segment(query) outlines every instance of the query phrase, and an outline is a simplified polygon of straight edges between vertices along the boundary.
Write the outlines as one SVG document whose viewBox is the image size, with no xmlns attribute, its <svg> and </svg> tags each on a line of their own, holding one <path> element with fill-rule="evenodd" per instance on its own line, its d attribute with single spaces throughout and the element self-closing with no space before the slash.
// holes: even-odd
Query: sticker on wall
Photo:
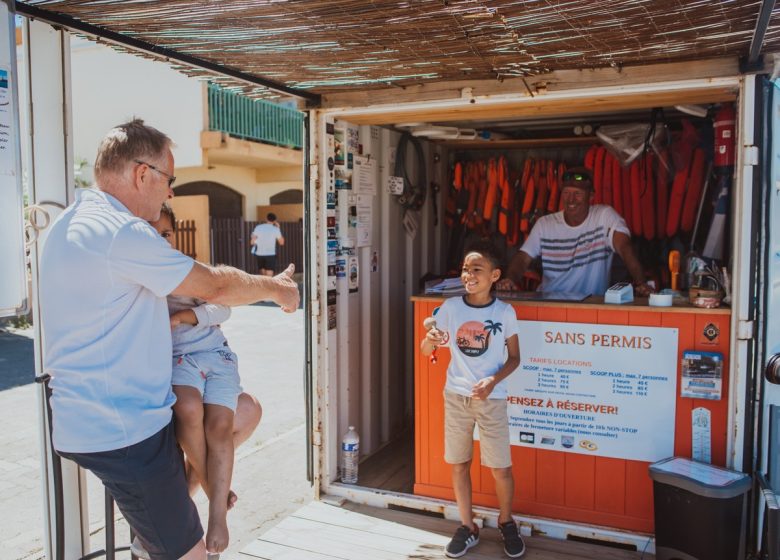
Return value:
<svg viewBox="0 0 780 560">
<path fill-rule="evenodd" d="M 348 285 L 350 293 L 355 293 L 358 291 L 359 281 L 359 273 L 358 260 L 357 256 L 350 256 L 348 259 Z"/>
<path fill-rule="evenodd" d="M 336 261 L 335 269 L 337 278 L 346 278 L 346 268 L 347 260 L 345 256 L 337 256 Z"/>
<path fill-rule="evenodd" d="M 712 463 L 711 450 L 711 412 L 703 406 L 692 410 L 692 458 L 698 461 L 708 463 Z"/>
<path fill-rule="evenodd" d="M 376 250 L 372 251 L 371 264 L 371 271 L 373 272 L 377 272 L 378 270 L 379 259 L 378 252 L 379 251 Z"/>
<path fill-rule="evenodd" d="M 337 323 L 336 318 L 337 318 L 336 305 L 336 289 L 327 291 L 327 308 L 328 330 L 332 330 L 336 328 Z"/>
<path fill-rule="evenodd" d="M 714 400 L 720 400 L 722 392 L 723 355 L 715 352 L 689 351 L 683 351 L 680 391 L 681 397 Z"/>
<path fill-rule="evenodd" d="M 713 323 L 708 323 L 703 330 L 703 335 L 708 341 L 713 342 L 719 337 L 720 333 L 718 326 Z"/>
<path fill-rule="evenodd" d="M 326 195 L 326 209 L 331 210 L 335 209 L 336 205 L 336 199 L 335 192 L 327 192 Z"/>
<path fill-rule="evenodd" d="M 337 168 L 335 171 L 335 188 L 338 190 L 351 190 L 352 186 L 351 182 L 352 176 L 351 172 L 346 171 L 342 168 Z"/>
<path fill-rule="evenodd" d="M 404 188 L 404 179 L 401 177 L 389 176 L 387 181 L 387 185 L 386 189 L 388 194 L 397 195 L 403 194 Z"/>
<path fill-rule="evenodd" d="M 335 148 L 334 159 L 335 165 L 344 165 L 345 161 L 345 149 L 346 149 L 344 137 L 345 133 L 344 129 L 335 129 L 334 131 L 335 145 L 334 150 Z"/>
</svg>

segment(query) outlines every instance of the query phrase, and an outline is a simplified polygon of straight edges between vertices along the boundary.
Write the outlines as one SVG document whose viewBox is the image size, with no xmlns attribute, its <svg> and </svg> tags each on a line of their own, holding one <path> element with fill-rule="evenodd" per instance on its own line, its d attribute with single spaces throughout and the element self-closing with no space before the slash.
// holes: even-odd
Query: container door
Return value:
<svg viewBox="0 0 780 560">
<path fill-rule="evenodd" d="M 23 231 L 23 206 L 21 160 L 21 140 L 18 105 L 18 73 L 16 69 L 16 40 L 13 7 L 13 3 L 0 3 L 0 105 L 6 105 L 0 113 L 0 125 L 4 130 L 4 134 L 12 140 L 0 149 L 0 237 L 3 241 L 0 245 L 0 262 L 4 263 L 0 269 L 0 317 L 25 314 L 28 309 L 28 293 L 25 249 Z"/>
<path fill-rule="evenodd" d="M 765 177 L 761 184 L 762 199 L 761 232 L 762 246 L 758 298 L 760 324 L 757 333 L 759 344 L 757 367 L 759 376 L 758 387 L 759 410 L 757 459 L 759 479 L 763 484 L 763 493 L 758 492 L 756 513 L 758 522 L 754 530 L 760 542 L 761 549 L 772 554 L 771 558 L 777 558 L 780 551 L 780 529 L 780 512 L 772 502 L 773 494 L 780 494 L 780 403 L 780 83 L 763 79 L 762 88 L 767 110 L 763 125 L 766 144 L 761 161 L 762 170 Z"/>
<path fill-rule="evenodd" d="M 312 156 L 310 133 L 310 114 L 306 113 L 304 118 L 303 145 L 304 176 L 303 180 L 304 228 L 304 249 L 303 253 L 304 275 L 302 299 L 304 312 L 304 338 L 305 343 L 304 366 L 304 389 L 306 428 L 307 479 L 314 484 L 314 453 L 312 432 L 313 428 L 313 414 L 314 406 L 313 393 L 312 343 L 313 337 L 312 320 L 312 284 L 309 273 L 312 269 L 316 261 L 312 257 L 312 248 L 317 246 L 311 242 L 309 232 L 313 231 L 312 224 L 312 178 L 311 174 Z"/>
</svg>

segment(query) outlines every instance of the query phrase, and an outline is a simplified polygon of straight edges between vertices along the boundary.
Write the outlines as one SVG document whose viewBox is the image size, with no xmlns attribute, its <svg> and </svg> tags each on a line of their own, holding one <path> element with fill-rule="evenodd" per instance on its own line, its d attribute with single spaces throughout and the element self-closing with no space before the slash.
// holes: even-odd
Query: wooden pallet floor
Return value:
<svg viewBox="0 0 780 560">
<path fill-rule="evenodd" d="M 272 560 L 434 560 L 445 559 L 444 548 L 456 526 L 454 522 L 431 516 L 365 506 L 348 503 L 340 507 L 312 501 L 284 520 L 242 550 L 242 558 Z M 530 560 L 652 560 L 654 555 L 595 545 L 534 536 L 525 538 L 527 551 L 523 558 Z M 479 545 L 471 550 L 464 558 L 470 560 L 505 559 L 496 529 L 487 528 L 482 531 Z"/>
<path fill-rule="evenodd" d="M 358 485 L 366 487 L 402 493 L 413 494 L 414 459 L 413 450 L 414 439 L 412 434 L 408 433 L 392 442 L 360 463 Z"/>
</svg>

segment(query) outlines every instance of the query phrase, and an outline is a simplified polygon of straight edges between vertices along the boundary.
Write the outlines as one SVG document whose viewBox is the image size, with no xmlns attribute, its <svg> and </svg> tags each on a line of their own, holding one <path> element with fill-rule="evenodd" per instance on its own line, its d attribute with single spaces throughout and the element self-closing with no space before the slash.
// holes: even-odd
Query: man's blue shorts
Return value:
<svg viewBox="0 0 780 560">
<path fill-rule="evenodd" d="M 177 446 L 173 424 L 173 422 L 152 436 L 131 446 L 111 451 L 91 453 L 76 453 L 58 452 L 62 457 L 72 460 L 80 466 L 93 472 L 103 483 L 113 497 L 119 509 L 140 539 L 153 560 L 175 560 L 183 556 L 197 544 L 203 536 L 203 531 L 195 504 L 189 496 L 182 455 Z"/>
</svg>

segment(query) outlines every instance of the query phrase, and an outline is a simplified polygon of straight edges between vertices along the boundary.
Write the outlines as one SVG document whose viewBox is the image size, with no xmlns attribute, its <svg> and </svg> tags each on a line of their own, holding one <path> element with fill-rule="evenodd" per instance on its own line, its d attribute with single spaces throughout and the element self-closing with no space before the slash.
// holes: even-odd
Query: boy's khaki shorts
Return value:
<svg viewBox="0 0 780 560">
<path fill-rule="evenodd" d="M 512 466 L 506 399 L 494 399 L 480 400 L 444 391 L 445 429 L 445 461 L 450 464 L 458 464 L 471 461 L 473 453 L 473 434 L 475 422 L 479 429 L 479 436 L 481 455 L 481 465 L 492 468 L 504 468 Z"/>
</svg>

